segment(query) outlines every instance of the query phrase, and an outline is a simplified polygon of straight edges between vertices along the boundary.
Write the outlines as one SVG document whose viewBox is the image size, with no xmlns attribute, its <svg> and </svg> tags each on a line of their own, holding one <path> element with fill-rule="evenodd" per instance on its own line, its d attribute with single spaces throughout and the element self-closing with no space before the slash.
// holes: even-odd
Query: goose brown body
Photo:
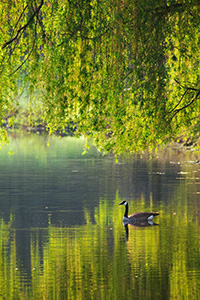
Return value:
<svg viewBox="0 0 200 300">
<path fill-rule="evenodd" d="M 125 207 L 125 213 L 123 217 L 123 223 L 130 224 L 140 223 L 145 222 L 150 222 L 155 216 L 159 215 L 159 213 L 151 212 L 136 212 L 130 215 L 128 215 L 128 203 L 127 201 L 123 201 L 118 205 L 124 205 Z"/>
<path fill-rule="evenodd" d="M 154 219 L 152 218 L 156 216 L 159 215 L 159 213 L 147 212 L 137 212 L 135 213 L 134 213 L 128 216 L 129 219 L 133 218 L 136 219 Z"/>
</svg>

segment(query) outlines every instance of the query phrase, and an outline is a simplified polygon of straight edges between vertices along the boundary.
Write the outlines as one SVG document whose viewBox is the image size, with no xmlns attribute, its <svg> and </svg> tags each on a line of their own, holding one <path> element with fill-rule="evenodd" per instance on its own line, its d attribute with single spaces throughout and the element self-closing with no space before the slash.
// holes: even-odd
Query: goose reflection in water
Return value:
<svg viewBox="0 0 200 300">
<path fill-rule="evenodd" d="M 125 228 L 126 234 L 126 239 L 128 240 L 129 231 L 128 226 L 129 225 L 137 227 L 146 227 L 158 225 L 159 224 L 155 224 L 152 220 L 155 216 L 159 215 L 159 213 L 149 212 L 137 212 L 130 215 L 128 215 L 128 203 L 127 201 L 123 201 L 118 205 L 124 205 L 125 207 L 125 212 L 122 220 Z"/>
</svg>

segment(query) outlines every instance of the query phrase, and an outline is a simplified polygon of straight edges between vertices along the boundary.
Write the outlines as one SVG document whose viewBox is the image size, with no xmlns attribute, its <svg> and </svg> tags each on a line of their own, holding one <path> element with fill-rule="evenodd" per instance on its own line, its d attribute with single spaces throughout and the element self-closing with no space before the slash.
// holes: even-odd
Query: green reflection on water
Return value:
<svg viewBox="0 0 200 300">
<path fill-rule="evenodd" d="M 183 213 L 185 198 L 180 206 L 176 206 L 176 213 L 174 207 L 170 207 L 168 213 L 164 215 L 162 209 L 157 221 L 160 225 L 146 228 L 129 227 L 129 241 L 125 240 L 125 232 L 121 220 L 123 213 L 118 205 L 121 200 L 116 194 L 116 198 L 112 204 L 105 200 L 101 200 L 99 205 L 95 210 L 93 222 L 89 212 L 86 208 L 85 211 L 86 225 L 69 228 L 55 227 L 49 224 L 48 228 L 44 229 L 46 237 L 41 243 L 40 234 L 42 229 L 32 228 L 31 233 L 31 276 L 26 275 L 17 260 L 16 253 L 16 246 L 15 231 L 12 226 L 13 222 L 12 218 L 7 224 L 1 219 L 0 226 L 0 267 L 1 299 L 125 299 L 198 299 L 200 288 L 200 257 L 199 226 L 197 220 L 188 212 Z M 141 206 L 141 198 L 134 203 L 136 208 Z M 177 198 L 183 186 L 182 182 L 177 190 Z"/>
<path fill-rule="evenodd" d="M 139 299 L 200 299 L 200 248 L 199 235 L 200 231 L 199 222 L 199 164 L 184 163 L 180 165 L 181 157 L 176 152 L 173 158 L 167 156 L 170 151 L 166 151 L 161 167 L 156 170 L 152 160 L 147 160 L 148 169 L 145 164 L 145 169 L 148 175 L 150 190 L 155 186 L 158 193 L 153 192 L 148 202 L 142 194 L 142 188 L 138 197 L 134 197 L 130 202 L 130 212 L 155 210 L 160 212 L 160 216 L 155 220 L 160 225 L 146 228 L 129 227 L 129 240 L 126 242 L 126 234 L 122 223 L 123 209 L 117 205 L 123 200 L 117 194 L 115 200 L 111 201 L 115 196 L 100 200 L 99 204 L 93 193 L 90 203 L 86 197 L 85 205 L 85 225 L 73 227 L 55 227 L 50 222 L 48 227 L 27 229 L 23 227 L 18 230 L 11 214 L 9 223 L 0 218 L 0 299 L 114 299 L 120 300 Z M 37 159 L 36 170 L 43 167 L 49 161 L 57 166 L 63 166 L 65 177 L 67 171 L 62 157 L 76 159 L 82 157 L 82 150 L 83 140 L 78 141 L 70 138 L 66 144 L 64 139 L 58 140 L 51 147 L 47 147 L 47 141 L 35 136 L 28 139 L 13 140 L 12 146 L 16 155 L 7 157 L 6 149 L 1 158 L 5 170 L 10 163 L 12 173 L 22 162 L 14 157 L 17 156 L 33 156 Z M 31 267 L 29 272 L 21 263 L 17 253 L 19 242 L 16 237 L 20 230 L 27 230 L 30 235 Z M 126 171 L 122 173 L 115 173 L 124 179 L 119 182 L 121 186 L 129 188 L 135 182 L 141 187 L 148 184 L 147 180 L 140 183 L 138 179 L 142 174 L 139 167 L 135 169 L 135 177 L 130 180 L 134 165 L 121 163 L 120 168 Z M 111 189 L 111 183 L 115 180 L 114 171 L 108 174 L 107 170 L 114 166 L 105 161 L 106 171 L 100 182 L 101 187 L 107 185 L 106 191 Z M 188 152 L 188 157 L 184 156 L 182 160 L 195 162 L 196 158 L 190 158 L 191 152 Z M 95 200 L 95 208 L 94 215 L 87 207 L 92 205 Z M 169 170 L 164 181 L 162 175 Z M 169 186 L 163 197 L 165 185 Z M 172 169 L 167 161 L 172 161 Z M 70 177 L 74 168 L 70 167 Z M 7 203 L 9 198 L 1 198 Z M 31 205 L 29 217 L 33 211 Z M 91 180 L 83 178 L 91 184 Z M 174 166 L 181 166 L 176 170 Z M 117 172 L 115 164 L 113 169 Z M 15 202 L 17 197 L 14 192 Z M 96 159 L 92 164 L 96 165 Z M 94 171 L 90 177 L 94 177 Z M 104 180 L 107 176 L 110 180 Z M 156 196 L 161 198 L 157 201 Z M 66 179 L 63 175 L 65 185 Z M 38 198 L 34 198 L 35 203 Z"/>
</svg>

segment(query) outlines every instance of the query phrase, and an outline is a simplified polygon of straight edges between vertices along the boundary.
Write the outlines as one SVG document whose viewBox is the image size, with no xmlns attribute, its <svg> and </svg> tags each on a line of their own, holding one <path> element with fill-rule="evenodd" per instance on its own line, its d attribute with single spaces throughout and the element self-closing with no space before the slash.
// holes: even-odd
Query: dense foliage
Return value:
<svg viewBox="0 0 200 300">
<path fill-rule="evenodd" d="M 78 127 L 78 133 L 86 135 L 91 138 L 100 150 L 119 152 L 141 150 L 149 146 L 154 147 L 158 144 L 169 141 L 181 134 L 186 133 L 197 138 L 199 130 L 199 95 L 200 55 L 199 51 L 200 37 L 200 5 L 198 0 L 175 1 L 171 0 L 142 0 L 138 1 L 126 0 L 95 0 L 89 1 L 83 0 L 63 1 L 51 0 L 47 1 L 41 0 L 11 1 L 7 0 L 0 3 L 0 21 L 1 25 L 0 36 L 1 47 L 0 54 L 0 73 L 1 81 L 0 94 L 1 124 L 7 123 L 10 125 L 20 111 L 20 96 L 24 88 L 29 91 L 30 103 L 27 114 L 31 123 L 35 121 L 46 125 L 50 133 L 60 129 L 64 130 L 68 124 Z M 2 141 L 6 140 L 6 132 L 2 129 Z"/>
</svg>

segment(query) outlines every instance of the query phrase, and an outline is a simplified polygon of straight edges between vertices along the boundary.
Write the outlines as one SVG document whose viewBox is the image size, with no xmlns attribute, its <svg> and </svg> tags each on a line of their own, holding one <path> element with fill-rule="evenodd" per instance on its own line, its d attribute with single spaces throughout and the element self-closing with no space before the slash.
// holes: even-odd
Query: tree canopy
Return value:
<svg viewBox="0 0 200 300">
<path fill-rule="evenodd" d="M 50 133 L 65 129 L 67 125 L 76 126 L 78 134 L 82 134 L 93 140 L 99 149 L 106 152 L 111 151 L 118 154 L 124 151 L 133 152 L 173 140 L 182 133 L 197 138 L 199 133 L 200 55 L 200 4 L 198 0 L 148 0 L 133 1 L 129 0 L 74 0 L 50 1 L 38 0 L 14 1 L 6 0 L 0 3 L 0 41 L 1 45 L 0 56 L 0 76 L 1 80 L 0 95 L 1 125 L 5 124 L 5 119 L 14 122 L 14 116 L 20 109 L 20 94 L 24 89 L 28 90 L 30 101 L 27 114 L 31 124 L 35 122 L 45 124 Z M 1 141 L 6 142 L 6 132 L 1 126 Z"/>
</svg>

